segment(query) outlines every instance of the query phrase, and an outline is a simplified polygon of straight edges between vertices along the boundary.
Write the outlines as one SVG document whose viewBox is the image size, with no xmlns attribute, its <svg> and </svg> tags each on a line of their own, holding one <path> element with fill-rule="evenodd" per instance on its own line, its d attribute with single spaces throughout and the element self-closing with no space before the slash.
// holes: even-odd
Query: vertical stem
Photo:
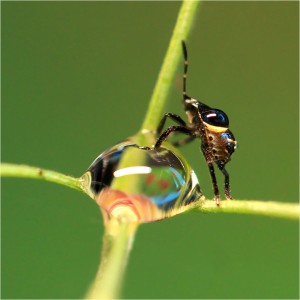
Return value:
<svg viewBox="0 0 300 300">
<path fill-rule="evenodd" d="M 96 278 L 89 291 L 86 298 L 91 299 L 116 299 L 119 295 L 125 268 L 127 263 L 128 257 L 133 241 L 135 232 L 138 224 L 130 221 L 125 217 L 117 220 L 111 217 L 105 224 L 105 232 L 103 240 L 103 244 L 101 262 Z M 155 131 L 161 118 L 168 94 L 174 78 L 175 72 L 181 56 L 181 41 L 186 39 L 191 27 L 192 23 L 199 1 L 184 0 L 181 7 L 165 58 L 157 80 L 144 122 L 141 129 L 146 129 L 151 131 Z M 141 130 L 135 137 L 139 145 L 145 145 L 145 136 Z M 143 157 L 134 156 L 135 163 L 143 161 Z M 121 189 L 122 183 L 115 182 L 114 189 Z M 132 157 L 123 156 L 122 163 L 132 159 Z"/>
<path fill-rule="evenodd" d="M 112 218 L 106 222 L 102 248 L 101 261 L 97 275 L 87 294 L 86 299 L 118 299 L 120 292 L 125 268 L 127 264 L 128 256 L 133 243 L 135 233 L 137 229 L 138 224 L 129 221 Z"/>
<path fill-rule="evenodd" d="M 151 130 L 155 131 L 162 116 L 163 110 L 166 103 L 166 100 L 179 62 L 182 55 L 181 41 L 187 39 L 188 34 L 190 31 L 197 7 L 200 2 L 199 0 L 185 0 L 182 4 L 172 36 L 170 40 L 169 46 L 166 54 L 153 92 L 147 112 L 142 128 L 143 129 Z"/>
</svg>

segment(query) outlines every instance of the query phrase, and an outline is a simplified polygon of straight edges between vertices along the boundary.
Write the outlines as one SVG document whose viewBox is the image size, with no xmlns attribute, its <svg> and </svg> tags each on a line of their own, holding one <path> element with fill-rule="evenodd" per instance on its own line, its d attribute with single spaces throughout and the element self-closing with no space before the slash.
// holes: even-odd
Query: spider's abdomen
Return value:
<svg viewBox="0 0 300 300">
<path fill-rule="evenodd" d="M 218 164 L 225 165 L 229 160 L 230 162 L 230 157 L 235 150 L 236 148 L 237 143 L 233 135 L 229 129 L 224 128 L 224 131 L 219 130 L 214 132 L 210 130 L 208 134 L 207 133 L 208 141 L 208 151 L 210 155 L 209 155 L 212 161 L 216 162 Z"/>
</svg>

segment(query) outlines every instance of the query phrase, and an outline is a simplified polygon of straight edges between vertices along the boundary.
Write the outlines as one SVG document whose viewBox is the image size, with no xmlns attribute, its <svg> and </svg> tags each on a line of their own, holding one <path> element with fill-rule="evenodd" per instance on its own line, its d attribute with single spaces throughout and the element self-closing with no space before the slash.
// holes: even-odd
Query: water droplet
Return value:
<svg viewBox="0 0 300 300">
<path fill-rule="evenodd" d="M 177 214 L 183 211 L 201 199 L 202 195 L 196 176 L 187 162 L 178 156 L 175 152 L 162 147 L 158 150 L 147 150 L 139 148 L 137 145 L 127 140 L 105 151 L 95 159 L 82 178 L 88 183 L 89 193 L 101 208 L 106 219 L 111 216 L 118 217 L 122 217 L 122 213 L 131 219 L 140 222 L 150 222 L 166 218 Z"/>
</svg>

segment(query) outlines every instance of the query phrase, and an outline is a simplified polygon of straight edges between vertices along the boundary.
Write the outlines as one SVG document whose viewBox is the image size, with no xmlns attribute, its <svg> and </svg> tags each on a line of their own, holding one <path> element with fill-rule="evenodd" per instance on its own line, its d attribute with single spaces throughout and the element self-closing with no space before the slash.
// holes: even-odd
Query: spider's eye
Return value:
<svg viewBox="0 0 300 300">
<path fill-rule="evenodd" d="M 201 113 L 201 114 L 203 121 L 211 125 L 219 127 L 228 127 L 229 125 L 229 120 L 227 116 L 223 111 L 215 109 L 213 109 L 206 111 Z"/>
</svg>

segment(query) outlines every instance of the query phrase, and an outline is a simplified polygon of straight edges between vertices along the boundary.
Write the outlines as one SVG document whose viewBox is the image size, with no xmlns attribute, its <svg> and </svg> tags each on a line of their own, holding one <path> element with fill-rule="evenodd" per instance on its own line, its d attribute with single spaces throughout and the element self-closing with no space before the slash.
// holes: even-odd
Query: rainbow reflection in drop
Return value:
<svg viewBox="0 0 300 300">
<path fill-rule="evenodd" d="M 192 169 L 184 159 L 180 159 L 177 154 L 172 151 L 162 147 L 158 150 L 147 150 L 139 148 L 137 145 L 128 140 L 120 143 L 105 151 L 100 155 L 94 161 L 83 176 L 89 184 L 89 193 L 101 208 L 105 219 L 111 216 L 120 217 L 120 213 L 125 208 L 130 211 L 136 221 L 143 222 L 150 222 L 160 220 L 177 214 L 188 209 L 203 197 L 197 178 Z M 135 163 L 131 163 L 129 158 L 134 158 Z M 122 159 L 126 155 L 126 165 Z M 142 163 L 136 163 L 138 161 Z"/>
</svg>

